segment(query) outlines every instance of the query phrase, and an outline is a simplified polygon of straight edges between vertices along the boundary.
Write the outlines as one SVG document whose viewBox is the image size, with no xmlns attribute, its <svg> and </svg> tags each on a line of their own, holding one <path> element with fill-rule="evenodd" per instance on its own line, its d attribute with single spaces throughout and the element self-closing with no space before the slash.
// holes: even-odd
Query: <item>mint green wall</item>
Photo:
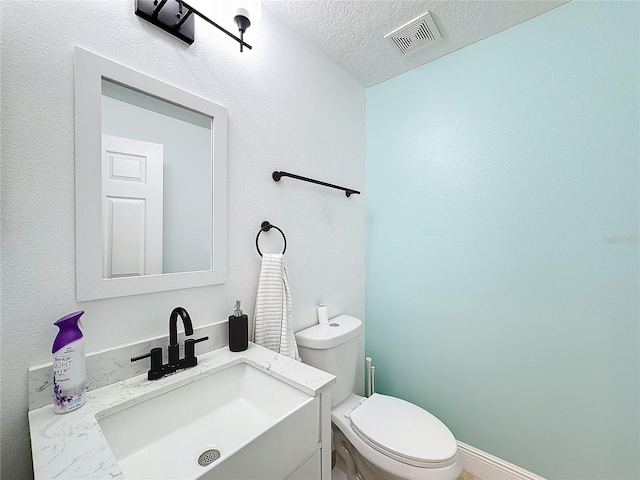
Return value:
<svg viewBox="0 0 640 480">
<path fill-rule="evenodd" d="M 551 479 L 640 479 L 639 453 L 640 309 L 639 302 L 640 6 L 638 2 L 574 2 L 367 90 L 367 245 L 366 350 L 376 364 L 376 389 L 414 401 L 442 419 L 460 440 Z"/>
</svg>

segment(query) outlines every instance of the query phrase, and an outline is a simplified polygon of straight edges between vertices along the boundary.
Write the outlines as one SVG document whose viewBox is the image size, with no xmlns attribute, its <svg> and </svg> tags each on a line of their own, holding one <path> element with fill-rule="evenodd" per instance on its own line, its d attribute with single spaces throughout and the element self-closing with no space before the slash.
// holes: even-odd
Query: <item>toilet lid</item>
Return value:
<svg viewBox="0 0 640 480">
<path fill-rule="evenodd" d="M 350 417 L 353 429 L 360 438 L 376 450 L 404 463 L 421 467 L 443 467 L 455 461 L 457 450 L 456 440 L 448 428 L 437 418 L 423 409 L 411 403 L 397 398 L 379 394 L 374 394 L 361 405 L 353 410 Z"/>
</svg>

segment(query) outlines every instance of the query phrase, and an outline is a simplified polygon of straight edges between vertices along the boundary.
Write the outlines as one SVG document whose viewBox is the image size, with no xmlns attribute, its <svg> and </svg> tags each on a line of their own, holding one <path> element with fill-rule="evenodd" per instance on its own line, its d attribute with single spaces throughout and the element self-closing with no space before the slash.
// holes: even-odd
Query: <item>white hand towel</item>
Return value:
<svg viewBox="0 0 640 480">
<path fill-rule="evenodd" d="M 300 360 L 292 326 L 292 301 L 283 254 L 263 254 L 261 270 L 256 301 L 253 335 L 253 342 L 296 360 Z"/>
</svg>

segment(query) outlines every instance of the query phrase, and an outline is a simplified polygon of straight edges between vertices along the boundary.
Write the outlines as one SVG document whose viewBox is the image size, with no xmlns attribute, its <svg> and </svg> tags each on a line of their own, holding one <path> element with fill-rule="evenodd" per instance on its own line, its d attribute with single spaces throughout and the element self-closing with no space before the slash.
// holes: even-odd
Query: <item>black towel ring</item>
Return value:
<svg viewBox="0 0 640 480">
<path fill-rule="evenodd" d="M 282 254 L 286 253 L 287 243 L 286 237 L 281 229 L 276 226 L 271 224 L 267 221 L 263 221 L 260 229 L 256 237 L 256 241 L 255 241 L 257 250 L 261 258 L 263 255 L 260 250 L 258 242 L 260 234 L 264 231 L 264 232 L 268 231 L 272 228 L 274 228 L 280 232 L 283 238 L 284 242 L 284 248 Z"/>
</svg>

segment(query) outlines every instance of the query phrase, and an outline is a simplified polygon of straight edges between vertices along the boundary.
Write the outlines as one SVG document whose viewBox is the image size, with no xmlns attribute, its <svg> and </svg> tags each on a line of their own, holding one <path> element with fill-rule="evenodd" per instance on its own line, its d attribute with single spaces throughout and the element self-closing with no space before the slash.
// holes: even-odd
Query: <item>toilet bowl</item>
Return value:
<svg viewBox="0 0 640 480">
<path fill-rule="evenodd" d="M 455 480 L 463 470 L 454 436 L 440 420 L 425 410 L 409 402 L 393 397 L 375 393 L 369 398 L 361 397 L 353 393 L 358 351 L 358 338 L 362 328 L 361 321 L 353 317 L 342 315 L 331 320 L 329 324 L 317 325 L 296 333 L 296 339 L 300 355 L 304 362 L 333 374 L 337 380 L 331 391 L 332 397 L 332 419 L 336 452 L 342 457 L 347 467 L 347 480 Z"/>
<path fill-rule="evenodd" d="M 353 394 L 332 409 L 332 422 L 343 436 L 343 441 L 337 433 L 333 442 L 338 446 L 344 441 L 363 480 L 391 480 L 412 479 L 435 480 L 455 480 L 460 474 L 462 468 L 454 436 L 442 422 L 425 410 L 401 399 L 375 393 L 369 399 Z"/>
</svg>

